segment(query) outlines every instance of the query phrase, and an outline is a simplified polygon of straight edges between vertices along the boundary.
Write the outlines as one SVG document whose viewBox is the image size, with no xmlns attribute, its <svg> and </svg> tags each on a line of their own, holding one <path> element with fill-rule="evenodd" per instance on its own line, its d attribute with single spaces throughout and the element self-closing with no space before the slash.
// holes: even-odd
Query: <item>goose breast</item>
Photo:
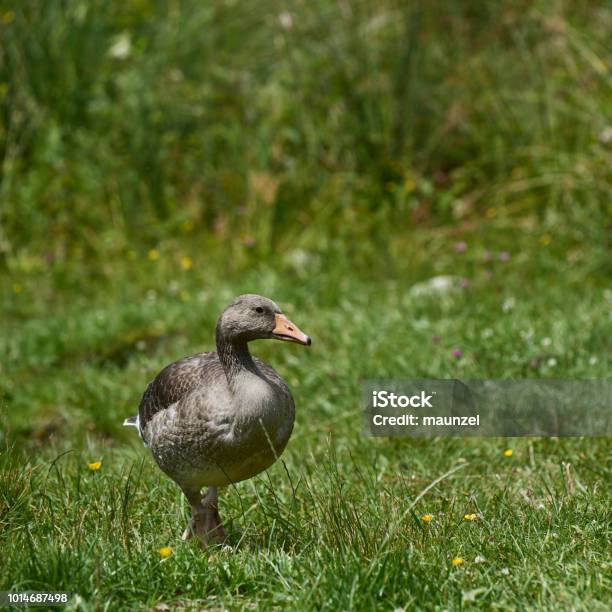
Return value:
<svg viewBox="0 0 612 612">
<path fill-rule="evenodd" d="M 144 435 L 160 468 L 174 480 L 199 486 L 210 485 L 219 486 L 247 479 L 268 468 L 284 450 L 292 431 L 295 413 L 294 402 L 287 386 L 278 374 L 268 365 L 256 358 L 256 372 L 241 371 L 233 381 L 231 389 L 219 360 L 208 359 L 198 385 L 191 389 L 179 400 L 162 410 L 155 412 L 145 427 Z"/>
</svg>

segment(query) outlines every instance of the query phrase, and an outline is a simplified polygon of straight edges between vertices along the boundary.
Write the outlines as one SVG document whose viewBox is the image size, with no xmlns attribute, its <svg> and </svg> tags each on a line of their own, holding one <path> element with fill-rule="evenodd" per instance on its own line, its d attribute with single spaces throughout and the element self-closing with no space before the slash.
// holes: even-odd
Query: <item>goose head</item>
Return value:
<svg viewBox="0 0 612 612">
<path fill-rule="evenodd" d="M 254 294 L 246 294 L 237 297 L 232 302 L 222 313 L 217 324 L 217 335 L 230 342 L 248 342 L 258 339 L 273 339 L 297 343 L 304 345 L 310 345 L 312 340 L 284 315 L 278 305 L 268 298 Z"/>
</svg>

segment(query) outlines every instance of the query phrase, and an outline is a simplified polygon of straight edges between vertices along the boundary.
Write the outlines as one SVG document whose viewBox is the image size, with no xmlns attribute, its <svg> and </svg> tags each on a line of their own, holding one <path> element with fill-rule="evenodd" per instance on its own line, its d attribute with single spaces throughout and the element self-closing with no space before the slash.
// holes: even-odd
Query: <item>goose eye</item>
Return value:
<svg viewBox="0 0 612 612">
<path fill-rule="evenodd" d="M 256 307 L 255 309 L 257 313 L 261 313 L 260 314 L 264 312 L 264 309 L 261 307 Z"/>
</svg>

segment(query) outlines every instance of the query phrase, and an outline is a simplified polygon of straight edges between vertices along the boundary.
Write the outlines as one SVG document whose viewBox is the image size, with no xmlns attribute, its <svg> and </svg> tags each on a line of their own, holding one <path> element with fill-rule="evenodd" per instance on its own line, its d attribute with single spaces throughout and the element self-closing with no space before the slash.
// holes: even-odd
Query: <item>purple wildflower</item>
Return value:
<svg viewBox="0 0 612 612">
<path fill-rule="evenodd" d="M 245 235 L 242 240 L 243 244 L 246 248 L 252 248 L 254 247 L 256 243 L 255 238 L 249 235 Z"/>
<path fill-rule="evenodd" d="M 454 244 L 454 250 L 458 253 L 463 253 L 467 251 L 467 243 L 463 241 L 461 241 Z"/>
</svg>

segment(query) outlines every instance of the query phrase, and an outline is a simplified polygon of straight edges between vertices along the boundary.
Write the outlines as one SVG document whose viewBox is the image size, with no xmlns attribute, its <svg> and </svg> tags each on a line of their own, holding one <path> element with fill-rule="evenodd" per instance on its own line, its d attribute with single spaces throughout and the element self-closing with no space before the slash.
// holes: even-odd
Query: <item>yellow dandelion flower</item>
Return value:
<svg viewBox="0 0 612 612">
<path fill-rule="evenodd" d="M 497 212 L 496 208 L 491 207 L 486 210 L 486 217 L 489 219 L 493 219 L 497 216 Z"/>
<path fill-rule="evenodd" d="M 193 231 L 195 225 L 192 219 L 187 219 L 182 225 L 184 232 L 188 233 L 192 231 Z"/>
<path fill-rule="evenodd" d="M 512 457 L 513 455 L 513 450 L 511 449 L 506 449 L 503 453 L 504 456 L 508 458 Z"/>
<path fill-rule="evenodd" d="M 423 522 L 428 523 L 433 519 L 433 515 L 429 514 L 426 514 L 422 516 L 421 519 Z"/>
<path fill-rule="evenodd" d="M 160 258 L 160 254 L 158 250 L 154 249 L 152 249 L 148 251 L 148 257 L 150 261 L 156 261 Z"/>
<path fill-rule="evenodd" d="M 19 283 L 15 282 L 17 283 L 13 283 L 12 288 L 14 293 L 18 294 L 22 292 L 23 288 L 23 286 Z"/>
<path fill-rule="evenodd" d="M 181 266 L 183 270 L 189 270 L 193 267 L 193 263 L 192 259 L 188 256 L 183 256 L 181 259 Z"/>
<path fill-rule="evenodd" d="M 464 562 L 463 558 L 459 557 L 454 557 L 451 562 L 453 566 L 457 567 L 464 563 Z"/>
<path fill-rule="evenodd" d="M 172 555 L 172 548 L 168 546 L 166 546 L 159 549 L 158 552 L 161 558 L 166 558 Z"/>
<path fill-rule="evenodd" d="M 542 246 L 547 246 L 551 243 L 552 239 L 551 235 L 547 233 L 545 233 L 540 237 L 539 241 Z"/>
<path fill-rule="evenodd" d="M 101 468 L 102 464 L 102 461 L 98 461 L 94 462 L 88 463 L 88 468 L 92 471 L 97 471 Z"/>
<path fill-rule="evenodd" d="M 469 521 L 475 521 L 477 518 L 477 514 L 473 513 L 469 513 L 471 514 L 465 514 L 464 516 L 464 520 Z"/>
<path fill-rule="evenodd" d="M 410 193 L 415 190 L 417 185 L 415 180 L 413 178 L 407 177 L 404 183 L 404 189 L 406 193 Z"/>
</svg>

